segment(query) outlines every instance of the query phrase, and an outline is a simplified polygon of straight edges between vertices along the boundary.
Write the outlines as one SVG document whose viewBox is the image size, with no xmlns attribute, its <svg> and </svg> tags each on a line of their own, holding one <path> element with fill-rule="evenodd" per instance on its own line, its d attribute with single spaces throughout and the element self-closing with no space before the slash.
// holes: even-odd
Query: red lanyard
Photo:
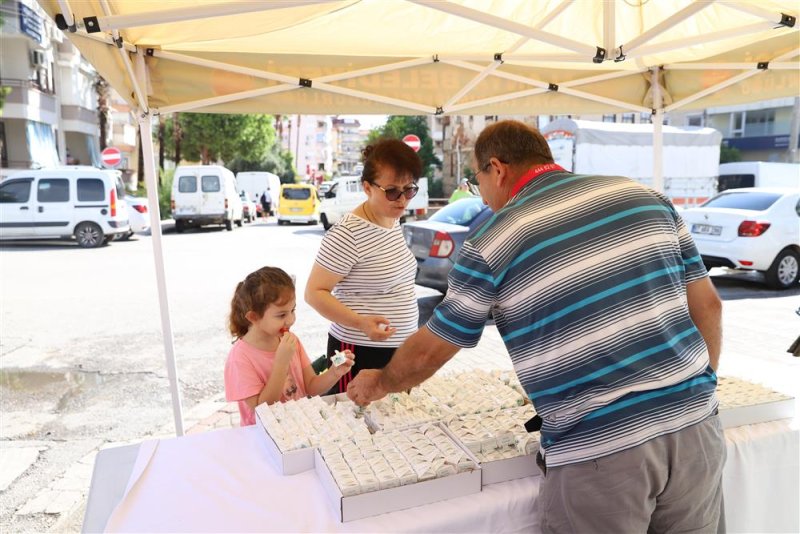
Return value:
<svg viewBox="0 0 800 534">
<path fill-rule="evenodd" d="M 531 169 L 516 182 L 510 193 L 510 198 L 512 198 L 526 185 L 541 175 L 548 172 L 555 171 L 567 172 L 557 164 L 551 163 L 537 166 Z"/>
</svg>

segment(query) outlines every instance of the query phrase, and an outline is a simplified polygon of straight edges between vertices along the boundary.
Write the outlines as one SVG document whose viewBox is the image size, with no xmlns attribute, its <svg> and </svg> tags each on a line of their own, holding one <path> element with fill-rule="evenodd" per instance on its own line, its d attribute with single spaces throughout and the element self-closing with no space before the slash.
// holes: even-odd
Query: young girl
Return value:
<svg viewBox="0 0 800 534">
<path fill-rule="evenodd" d="M 231 332 L 237 339 L 230 350 L 225 368 L 225 388 L 227 401 L 238 401 L 242 427 L 255 424 L 255 407 L 264 402 L 270 404 L 327 392 L 343 375 L 348 373 L 354 362 L 354 357 L 351 351 L 345 351 L 346 361 L 338 366 L 333 366 L 319 377 L 314 371 L 300 340 L 288 330 L 295 323 L 295 289 L 291 277 L 282 270 L 274 267 L 263 267 L 249 275 L 237 285 L 231 304 L 229 327 Z"/>
</svg>

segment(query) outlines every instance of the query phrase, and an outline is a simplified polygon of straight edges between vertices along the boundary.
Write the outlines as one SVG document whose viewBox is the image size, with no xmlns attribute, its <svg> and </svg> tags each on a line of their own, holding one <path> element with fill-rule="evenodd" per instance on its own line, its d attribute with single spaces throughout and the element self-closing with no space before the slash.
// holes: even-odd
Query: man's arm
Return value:
<svg viewBox="0 0 800 534">
<path fill-rule="evenodd" d="M 716 371 L 718 367 L 722 342 L 722 321 L 721 317 L 722 303 L 709 277 L 706 276 L 687 284 L 687 297 L 689 310 L 691 318 L 703 337 L 707 346 L 710 360 L 710 366 Z"/>
<path fill-rule="evenodd" d="M 417 385 L 431 376 L 458 352 L 459 347 L 448 342 L 431 333 L 424 325 L 396 350 L 389 364 L 381 370 L 362 370 L 348 386 L 347 393 L 349 398 L 358 404 L 363 405 L 383 397 L 388 393 L 403 391 Z"/>
</svg>

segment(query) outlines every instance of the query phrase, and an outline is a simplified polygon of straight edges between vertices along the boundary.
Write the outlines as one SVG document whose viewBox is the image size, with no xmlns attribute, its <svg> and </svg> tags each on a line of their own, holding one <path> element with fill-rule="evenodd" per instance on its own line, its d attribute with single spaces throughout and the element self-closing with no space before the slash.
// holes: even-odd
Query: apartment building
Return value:
<svg viewBox="0 0 800 534">
<path fill-rule="evenodd" d="M 6 96 L 0 119 L 0 154 L 2 158 L 2 175 L 17 169 L 49 167 L 62 164 L 100 165 L 97 105 L 97 95 L 94 88 L 97 73 L 64 36 L 34 0 L 13 0 L 0 4 L 4 21 L 3 31 L 0 37 L 0 86 L 11 89 Z"/>
<path fill-rule="evenodd" d="M 349 175 L 356 174 L 358 166 L 362 163 L 361 151 L 366 143 L 369 133 L 369 129 L 363 128 L 359 120 L 352 118 L 333 117 L 332 122 L 333 141 L 332 148 L 333 172 L 339 175 Z"/>
</svg>

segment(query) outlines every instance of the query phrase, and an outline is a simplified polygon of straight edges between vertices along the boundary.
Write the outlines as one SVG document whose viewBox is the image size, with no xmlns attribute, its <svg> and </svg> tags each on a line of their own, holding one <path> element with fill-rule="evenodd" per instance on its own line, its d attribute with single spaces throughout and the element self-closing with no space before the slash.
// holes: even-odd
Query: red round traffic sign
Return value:
<svg viewBox="0 0 800 534">
<path fill-rule="evenodd" d="M 121 151 L 115 147 L 107 147 L 102 151 L 101 155 L 103 166 L 113 168 L 115 168 L 121 163 L 122 159 Z"/>
<path fill-rule="evenodd" d="M 402 138 L 403 143 L 404 142 L 417 153 L 421 149 L 421 140 L 417 135 L 413 134 L 408 134 Z"/>
</svg>

